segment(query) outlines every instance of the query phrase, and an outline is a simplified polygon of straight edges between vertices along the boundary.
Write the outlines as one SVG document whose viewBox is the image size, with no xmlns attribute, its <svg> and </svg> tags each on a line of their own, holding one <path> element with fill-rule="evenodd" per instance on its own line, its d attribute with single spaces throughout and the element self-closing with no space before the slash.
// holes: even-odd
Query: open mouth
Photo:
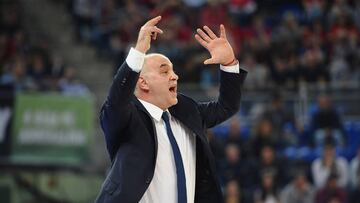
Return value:
<svg viewBox="0 0 360 203">
<path fill-rule="evenodd" d="M 170 87 L 169 90 L 170 92 L 175 93 L 176 93 L 176 87 L 174 86 L 175 87 Z"/>
</svg>

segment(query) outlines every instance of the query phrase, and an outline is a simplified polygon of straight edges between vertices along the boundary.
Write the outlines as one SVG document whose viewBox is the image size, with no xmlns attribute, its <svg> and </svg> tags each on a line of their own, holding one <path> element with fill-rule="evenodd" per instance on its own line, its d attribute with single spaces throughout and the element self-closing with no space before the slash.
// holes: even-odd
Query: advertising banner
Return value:
<svg viewBox="0 0 360 203">
<path fill-rule="evenodd" d="M 15 114 L 13 126 L 13 136 L 12 140 L 13 150 L 11 158 L 15 163 L 52 164 L 65 164 L 76 165 L 88 160 L 91 141 L 93 135 L 94 113 L 93 97 L 85 96 L 87 97 L 66 96 L 54 94 L 25 94 L 21 93 L 16 96 L 15 109 Z"/>
</svg>

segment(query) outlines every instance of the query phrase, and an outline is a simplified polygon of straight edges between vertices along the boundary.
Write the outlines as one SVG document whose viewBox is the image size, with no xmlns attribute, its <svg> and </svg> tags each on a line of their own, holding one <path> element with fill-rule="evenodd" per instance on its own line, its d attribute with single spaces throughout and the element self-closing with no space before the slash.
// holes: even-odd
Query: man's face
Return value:
<svg viewBox="0 0 360 203">
<path fill-rule="evenodd" d="M 295 180 L 295 184 L 296 188 L 300 190 L 304 190 L 306 186 L 306 177 L 304 175 L 300 175 L 296 177 Z"/>
<path fill-rule="evenodd" d="M 141 76 L 146 82 L 146 92 L 150 101 L 150 102 L 164 110 L 178 103 L 177 96 L 177 83 L 178 77 L 173 70 L 173 66 L 170 60 L 166 57 L 162 55 L 158 54 L 151 54 L 146 57 L 143 72 Z"/>
</svg>

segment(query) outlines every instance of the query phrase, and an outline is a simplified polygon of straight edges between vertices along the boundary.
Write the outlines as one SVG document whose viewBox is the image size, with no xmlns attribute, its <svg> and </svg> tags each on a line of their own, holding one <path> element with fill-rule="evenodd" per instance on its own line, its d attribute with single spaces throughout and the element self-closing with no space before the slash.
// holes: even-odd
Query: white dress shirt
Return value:
<svg viewBox="0 0 360 203">
<path fill-rule="evenodd" d="M 177 180 L 176 167 L 171 145 L 167 133 L 165 123 L 161 118 L 163 111 L 162 109 L 148 102 L 139 99 L 139 100 L 150 114 L 155 125 L 158 144 L 157 149 L 157 156 L 153 178 L 148 188 L 141 199 L 139 203 L 177 203 Z M 174 136 L 179 147 L 183 162 L 185 172 L 187 196 L 187 202 L 190 203 L 194 202 L 195 194 L 196 166 L 196 137 L 194 133 L 175 118 L 169 113 L 170 123 Z M 131 48 L 126 60 L 127 63 L 132 70 L 136 72 L 140 72 L 144 63 L 145 54 L 138 51 L 133 48 Z M 239 73 L 239 65 L 225 67 L 220 66 L 221 70 L 233 73 Z"/>
<path fill-rule="evenodd" d="M 154 176 L 147 190 L 140 201 L 140 203 L 177 203 L 177 180 L 176 167 L 172 149 L 167 133 L 165 123 L 161 118 L 163 110 L 152 104 L 139 99 L 146 109 L 150 114 L 155 125 L 158 144 L 158 150 Z M 195 178 L 196 170 L 195 172 L 196 160 L 196 138 L 194 134 L 169 113 L 170 123 L 174 136 L 179 147 L 183 162 L 186 180 L 187 200 L 188 203 L 194 202 L 195 190 Z"/>
</svg>

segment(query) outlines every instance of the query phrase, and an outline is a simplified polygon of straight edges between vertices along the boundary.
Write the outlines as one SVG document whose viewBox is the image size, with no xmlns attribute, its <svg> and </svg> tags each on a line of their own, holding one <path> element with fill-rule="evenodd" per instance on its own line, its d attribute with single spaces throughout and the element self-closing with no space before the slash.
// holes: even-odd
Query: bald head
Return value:
<svg viewBox="0 0 360 203">
<path fill-rule="evenodd" d="M 150 71 L 155 69 L 162 65 L 167 63 L 172 65 L 171 61 L 164 55 L 163 54 L 155 53 L 150 53 L 152 54 L 147 54 L 145 57 L 144 64 L 143 66 L 140 74 L 142 75 L 146 74 Z"/>
</svg>

